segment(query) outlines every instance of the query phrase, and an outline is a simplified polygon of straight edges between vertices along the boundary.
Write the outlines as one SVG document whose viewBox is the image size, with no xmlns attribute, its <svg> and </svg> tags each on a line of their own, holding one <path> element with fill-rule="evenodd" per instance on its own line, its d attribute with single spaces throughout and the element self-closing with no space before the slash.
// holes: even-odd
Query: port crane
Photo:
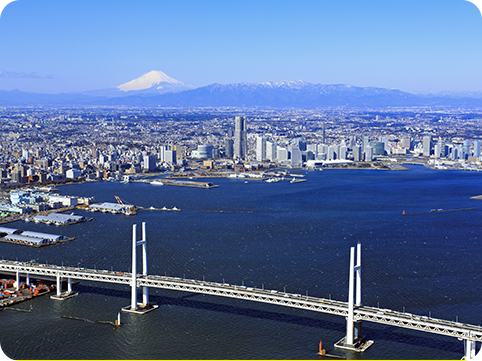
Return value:
<svg viewBox="0 0 482 361">
<path fill-rule="evenodd" d="M 136 210 L 134 205 L 125 205 L 120 198 L 116 195 L 114 197 L 122 208 L 122 212 L 126 215 L 137 215 Z"/>
</svg>

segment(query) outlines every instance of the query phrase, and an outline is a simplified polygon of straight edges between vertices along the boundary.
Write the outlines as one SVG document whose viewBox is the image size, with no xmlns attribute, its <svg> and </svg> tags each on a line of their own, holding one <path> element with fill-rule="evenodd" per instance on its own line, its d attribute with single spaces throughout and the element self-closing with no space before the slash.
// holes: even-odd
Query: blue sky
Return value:
<svg viewBox="0 0 482 361">
<path fill-rule="evenodd" d="M 414 93 L 443 91 L 482 90 L 482 17 L 476 6 L 464 0 L 244 0 L 114 0 L 18 0 L 6 6 L 0 18 L 0 90 L 18 90 L 45 93 L 55 93 L 101 89 L 122 84 L 152 70 L 159 70 L 176 79 L 197 87 L 215 83 L 255 82 L 289 80 L 302 80 L 313 83 L 395 88 Z"/>
</svg>

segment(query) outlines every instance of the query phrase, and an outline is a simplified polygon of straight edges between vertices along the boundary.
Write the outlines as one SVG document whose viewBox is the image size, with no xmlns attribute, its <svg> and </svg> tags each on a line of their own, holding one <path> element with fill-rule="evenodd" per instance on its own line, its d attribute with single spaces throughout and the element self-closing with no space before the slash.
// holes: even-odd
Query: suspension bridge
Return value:
<svg viewBox="0 0 482 361">
<path fill-rule="evenodd" d="M 138 242 L 136 225 L 133 225 L 132 243 L 132 272 L 128 272 L 89 269 L 4 260 L 0 262 L 0 272 L 10 272 L 16 274 L 18 288 L 20 277 L 24 277 L 28 285 L 30 281 L 30 276 L 48 276 L 56 278 L 56 294 L 52 299 L 65 300 L 77 294 L 72 291 L 72 280 L 84 280 L 98 282 L 124 284 L 131 287 L 131 304 L 123 308 L 123 311 L 141 314 L 154 310 L 157 306 L 149 303 L 149 288 L 156 288 L 234 298 L 283 306 L 342 316 L 346 318 L 346 336 L 336 343 L 334 347 L 360 352 L 364 351 L 373 344 L 373 340 L 367 340 L 362 334 L 362 322 L 366 321 L 447 336 L 454 337 L 465 342 L 465 360 L 482 358 L 482 352 L 476 353 L 476 342 L 482 342 L 482 328 L 478 326 L 387 309 L 362 305 L 361 268 L 361 245 L 350 248 L 349 283 L 348 302 L 278 291 L 230 284 L 148 274 L 146 230 L 143 222 L 142 227 L 142 239 Z M 137 246 L 142 246 L 142 273 L 137 273 Z M 67 290 L 62 293 L 62 280 L 67 280 Z M 142 288 L 142 301 L 138 302 L 138 288 Z"/>
</svg>

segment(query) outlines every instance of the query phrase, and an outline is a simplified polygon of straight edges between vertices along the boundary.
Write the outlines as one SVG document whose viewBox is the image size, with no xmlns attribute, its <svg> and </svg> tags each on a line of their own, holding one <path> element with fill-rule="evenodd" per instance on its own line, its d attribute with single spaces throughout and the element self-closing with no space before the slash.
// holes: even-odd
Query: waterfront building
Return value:
<svg viewBox="0 0 482 361">
<path fill-rule="evenodd" d="M 258 136 L 256 142 L 256 160 L 261 162 L 265 160 L 266 160 L 266 138 L 263 136 Z"/>
<path fill-rule="evenodd" d="M 369 137 L 365 135 L 362 138 L 362 143 L 363 151 L 365 152 L 367 147 L 369 147 Z"/>
<path fill-rule="evenodd" d="M 411 149 L 411 141 L 410 137 L 405 137 L 401 139 L 400 143 L 400 147 L 406 149 Z"/>
<path fill-rule="evenodd" d="M 359 145 L 355 145 L 355 147 L 353 149 L 353 157 L 355 162 L 359 162 L 362 161 L 362 147 Z"/>
<path fill-rule="evenodd" d="M 289 157 L 289 153 L 287 148 L 283 147 L 278 147 L 277 150 L 277 161 L 280 163 L 284 163 L 288 161 Z"/>
<path fill-rule="evenodd" d="M 372 149 L 372 156 L 380 155 L 384 155 L 385 153 L 385 149 L 384 151 L 385 144 L 381 142 L 373 141 L 371 143 L 370 141 L 370 146 Z"/>
<path fill-rule="evenodd" d="M 429 157 L 431 154 L 432 145 L 432 141 L 431 136 L 424 136 L 422 141 L 423 147 L 423 156 Z"/>
<path fill-rule="evenodd" d="M 145 155 L 143 158 L 143 169 L 149 171 L 151 171 L 155 169 L 156 167 L 156 156 L 152 155 Z"/>
<path fill-rule="evenodd" d="M 302 167 L 302 157 L 300 149 L 297 145 L 292 145 L 291 147 L 290 145 L 291 161 L 291 167 L 296 168 Z"/>
<path fill-rule="evenodd" d="M 77 169 L 70 169 L 66 171 L 66 178 L 72 179 L 76 179 L 80 177 L 81 177 L 81 171 Z"/>
<path fill-rule="evenodd" d="M 214 146 L 212 145 L 199 145 L 197 150 L 194 150 L 191 155 L 192 158 L 199 159 L 208 159 L 213 158 L 215 157 L 214 150 Z"/>
<path fill-rule="evenodd" d="M 471 155 L 470 149 L 471 145 L 471 143 L 469 139 L 465 139 L 463 143 L 463 158 L 466 159 Z"/>
<path fill-rule="evenodd" d="M 345 160 L 347 159 L 347 147 L 344 145 L 343 145 L 339 147 L 339 155 L 338 159 Z"/>
<path fill-rule="evenodd" d="M 335 158 L 335 152 L 334 147 L 330 145 L 329 147 L 328 145 L 327 152 L 327 160 L 334 160 Z"/>
<path fill-rule="evenodd" d="M 277 144 L 273 142 L 269 141 L 267 141 L 266 144 L 266 159 L 273 161 L 277 159 Z"/>
<path fill-rule="evenodd" d="M 166 162 L 172 164 L 176 164 L 177 162 L 177 154 L 176 150 L 166 150 L 164 154 L 164 162 Z"/>
<path fill-rule="evenodd" d="M 225 156 L 228 158 L 233 158 L 234 153 L 234 149 L 233 145 L 234 145 L 233 139 L 229 138 L 225 138 Z M 232 131 L 231 132 L 232 134 Z"/>
<path fill-rule="evenodd" d="M 235 116 L 235 129 L 234 152 L 234 158 L 245 159 L 247 155 L 247 122 L 245 117 L 239 116 Z"/>
<path fill-rule="evenodd" d="M 474 143 L 474 151 L 473 153 L 474 157 L 478 157 L 477 158 L 481 156 L 481 140 L 475 140 Z"/>
<path fill-rule="evenodd" d="M 365 155 L 365 161 L 372 161 L 373 159 L 372 147 L 368 146 L 365 149 L 364 153 Z"/>
</svg>

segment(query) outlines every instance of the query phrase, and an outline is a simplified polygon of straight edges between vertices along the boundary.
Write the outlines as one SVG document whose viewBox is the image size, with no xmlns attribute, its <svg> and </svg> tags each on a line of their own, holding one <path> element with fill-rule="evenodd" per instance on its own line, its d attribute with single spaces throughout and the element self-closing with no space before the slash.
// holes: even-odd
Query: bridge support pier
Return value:
<svg viewBox="0 0 482 361">
<path fill-rule="evenodd" d="M 131 305 L 126 307 L 122 308 L 122 311 L 140 314 L 144 314 L 157 308 L 159 305 L 153 305 L 149 304 L 148 287 L 143 287 L 143 302 L 138 304 L 137 299 L 137 254 L 136 250 L 137 246 L 142 246 L 143 270 L 142 276 L 147 277 L 147 259 L 146 240 L 145 221 L 142 224 L 142 241 L 137 242 L 136 238 L 137 234 L 137 225 L 133 225 L 132 242 L 132 268 L 131 291 Z"/>
<path fill-rule="evenodd" d="M 72 290 L 72 281 L 70 277 L 67 280 L 67 291 L 64 293 L 62 293 L 62 282 L 59 272 L 56 277 L 56 295 L 52 296 L 51 295 L 51 299 L 60 300 L 65 300 L 74 297 L 78 296 L 78 293 L 73 293 Z"/>
<path fill-rule="evenodd" d="M 27 286 L 30 286 L 30 276 L 28 272 L 26 274 L 26 280 L 25 282 Z"/>
<path fill-rule="evenodd" d="M 476 355 L 476 341 L 470 340 L 465 340 L 465 354 L 463 358 L 463 359 L 468 361 L 469 360 L 473 359 Z"/>
<path fill-rule="evenodd" d="M 362 306 L 361 299 L 361 244 L 358 242 L 357 249 L 357 263 L 355 266 L 355 247 L 351 247 L 350 252 L 349 286 L 348 305 L 346 336 L 337 342 L 334 347 L 359 352 L 363 352 L 374 343 L 372 340 L 366 340 L 362 334 L 362 321 L 355 321 L 354 316 L 354 312 L 355 306 L 358 307 Z M 355 293 L 355 278 L 356 280 L 356 296 Z M 355 297 L 356 299 L 356 306 L 355 303 Z"/>
</svg>

